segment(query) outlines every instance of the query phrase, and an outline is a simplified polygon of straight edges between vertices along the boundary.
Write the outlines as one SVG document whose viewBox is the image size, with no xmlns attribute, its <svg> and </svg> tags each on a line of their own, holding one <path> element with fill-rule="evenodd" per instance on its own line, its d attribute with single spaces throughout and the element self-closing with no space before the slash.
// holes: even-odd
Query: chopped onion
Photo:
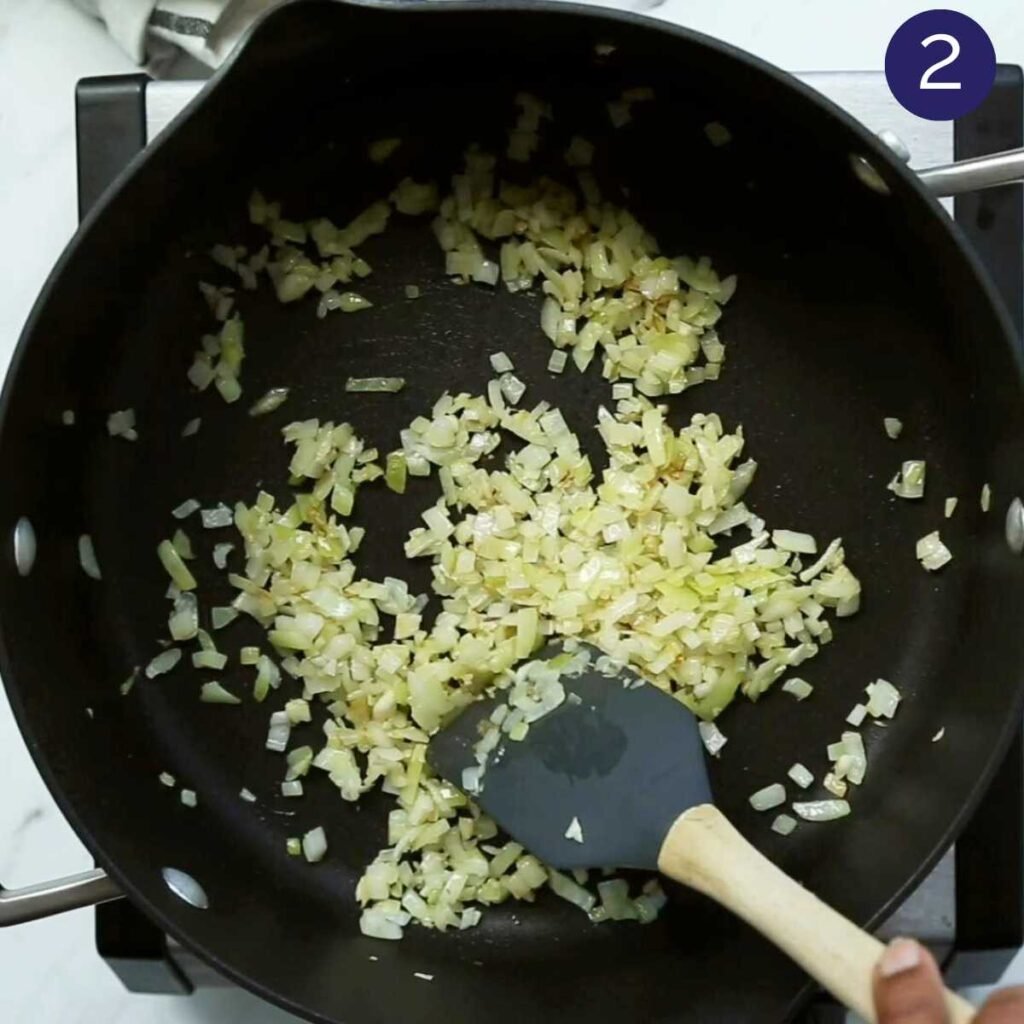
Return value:
<svg viewBox="0 0 1024 1024">
<path fill-rule="evenodd" d="M 389 489 L 399 494 L 405 494 L 407 482 L 408 466 L 405 454 L 399 450 L 388 454 L 387 458 L 384 479 Z"/>
<path fill-rule="evenodd" d="M 563 373 L 568 361 L 568 354 L 563 350 L 556 349 L 552 351 L 548 361 L 547 368 L 549 372 L 559 374 Z"/>
<path fill-rule="evenodd" d="M 263 701 L 271 688 L 276 688 L 280 683 L 280 671 L 267 655 L 260 655 L 256 663 L 257 667 L 257 675 L 254 685 L 253 697 L 258 703 Z"/>
<path fill-rule="evenodd" d="M 205 529 L 214 529 L 227 527 L 232 525 L 234 521 L 234 515 L 231 509 L 221 502 L 216 508 L 208 509 L 202 509 L 200 513 L 202 525 Z"/>
<path fill-rule="evenodd" d="M 833 799 L 799 803 L 793 803 L 792 808 L 797 815 L 805 820 L 815 822 L 822 822 L 831 821 L 846 816 L 850 813 L 850 807 L 847 801 L 842 799 Z"/>
<path fill-rule="evenodd" d="M 327 840 L 323 828 L 318 826 L 305 834 L 302 838 L 302 849 L 304 857 L 308 862 L 313 863 L 320 861 L 324 856 L 327 850 Z"/>
<path fill-rule="evenodd" d="M 494 371 L 500 374 L 510 372 L 514 369 L 514 364 L 504 351 L 500 351 L 489 356 L 489 361 Z"/>
<path fill-rule="evenodd" d="M 933 736 L 931 740 L 932 743 L 939 742 L 944 737 L 945 733 L 945 727 L 941 727 Z"/>
<path fill-rule="evenodd" d="M 392 194 L 391 199 L 397 211 L 404 214 L 415 216 L 436 210 L 440 202 L 437 186 L 433 183 L 420 184 L 407 177 L 401 181 Z"/>
<path fill-rule="evenodd" d="M 197 635 L 199 627 L 199 619 L 198 600 L 192 592 L 182 592 L 175 599 L 173 609 L 169 618 L 168 627 L 172 639 L 179 642 L 191 639 Z"/>
<path fill-rule="evenodd" d="M 847 780 L 856 785 L 862 784 L 866 772 L 867 760 L 862 738 L 858 732 L 843 732 L 840 742 L 828 745 L 828 757 L 835 765 L 832 773 L 837 780 Z"/>
<path fill-rule="evenodd" d="M 598 893 L 606 918 L 612 920 L 632 920 L 636 918 L 636 909 L 629 895 L 629 889 L 628 882 L 623 879 L 609 879 L 598 884 Z"/>
<path fill-rule="evenodd" d="M 792 695 L 800 702 L 810 696 L 813 691 L 813 686 L 804 679 L 793 677 L 785 681 L 782 685 L 783 691 Z"/>
<path fill-rule="evenodd" d="M 395 393 L 403 389 L 405 385 L 405 379 L 400 377 L 371 377 L 369 378 L 347 378 L 345 385 L 345 391 L 352 393 L 372 392 Z"/>
<path fill-rule="evenodd" d="M 198 390 L 206 390 L 212 382 L 225 401 L 232 402 L 242 395 L 238 378 L 244 356 L 244 326 L 240 317 L 236 315 L 223 321 L 218 335 L 208 335 L 203 338 L 203 348 L 195 354 L 193 363 L 188 372 L 188 379 Z M 231 259 L 237 260 L 233 254 Z"/>
<path fill-rule="evenodd" d="M 860 726 L 866 718 L 868 709 L 863 703 L 857 703 L 846 717 L 846 722 L 856 728 Z"/>
<path fill-rule="evenodd" d="M 188 789 L 182 789 L 179 794 L 180 796 L 180 802 L 185 806 L 192 808 L 197 807 L 197 796 L 194 790 Z"/>
<path fill-rule="evenodd" d="M 241 699 L 231 693 L 222 686 L 219 682 L 213 681 L 202 684 L 200 694 L 200 701 L 207 703 L 233 705 L 237 705 L 241 703 Z"/>
<path fill-rule="evenodd" d="M 958 499 L 955 497 L 949 497 L 945 499 L 944 508 L 944 515 L 946 519 L 951 518 L 954 513 L 958 503 Z"/>
<path fill-rule="evenodd" d="M 389 137 L 372 141 L 368 147 L 368 156 L 372 163 L 383 163 L 401 146 L 401 139 L 396 137 Z"/>
<path fill-rule="evenodd" d="M 213 246 L 209 253 L 210 257 L 218 264 L 229 270 L 234 270 L 236 269 L 239 256 L 234 247 L 218 243 Z"/>
<path fill-rule="evenodd" d="M 232 403 L 238 400 L 243 392 L 236 378 L 230 377 L 221 377 L 216 380 L 215 387 L 225 402 Z"/>
<path fill-rule="evenodd" d="M 286 387 L 276 387 L 269 390 L 249 408 L 249 415 L 254 417 L 270 413 L 279 408 L 287 400 L 290 389 Z"/>
<path fill-rule="evenodd" d="M 573 136 L 565 153 L 566 163 L 571 167 L 585 167 L 591 164 L 594 153 L 594 144 L 579 136 Z"/>
<path fill-rule="evenodd" d="M 161 784 L 169 788 L 173 788 L 176 784 L 176 780 L 173 775 L 165 771 L 160 773 L 158 777 Z"/>
<path fill-rule="evenodd" d="M 256 802 L 256 795 L 246 788 L 241 788 L 239 795 L 242 800 L 252 803 Z"/>
<path fill-rule="evenodd" d="M 195 435 L 198 431 L 201 425 L 201 418 L 197 417 L 189 420 L 185 425 L 181 434 L 182 437 L 187 437 Z"/>
<path fill-rule="evenodd" d="M 262 193 L 254 189 L 250 196 L 248 206 L 249 218 L 252 224 L 261 225 L 266 224 L 268 218 L 275 219 L 279 211 L 276 204 L 268 204 Z"/>
<path fill-rule="evenodd" d="M 772 534 L 772 541 L 776 548 L 781 550 L 805 554 L 815 554 L 817 550 L 817 545 L 812 535 L 788 530 L 775 530 Z"/>
<path fill-rule="evenodd" d="M 138 435 L 135 429 L 135 411 L 131 408 L 111 413 L 107 420 L 107 428 L 110 436 L 119 437 L 132 441 L 137 440 Z"/>
<path fill-rule="evenodd" d="M 833 772 L 829 772 L 825 776 L 822 782 L 824 788 L 835 796 L 840 798 L 845 797 L 848 789 L 846 782 L 838 778 Z"/>
<path fill-rule="evenodd" d="M 510 404 L 515 405 L 519 402 L 525 393 L 526 389 L 526 385 L 517 377 L 513 374 L 507 373 L 502 375 L 498 382 L 503 396 Z"/>
<path fill-rule="evenodd" d="M 133 688 L 138 676 L 139 671 L 139 667 L 137 666 L 132 669 L 131 674 L 122 682 L 119 688 L 119 692 L 121 696 L 126 696 L 131 690 Z"/>
<path fill-rule="evenodd" d="M 889 438 L 894 440 L 898 438 L 902 432 L 903 428 L 903 422 L 897 418 L 891 417 L 887 417 L 882 420 L 886 434 Z"/>
<path fill-rule="evenodd" d="M 786 792 L 783 785 L 776 783 L 757 791 L 749 797 L 749 801 L 752 808 L 757 811 L 764 811 L 782 805 L 786 800 Z"/>
<path fill-rule="evenodd" d="M 182 590 L 192 590 L 196 588 L 197 582 L 177 551 L 171 541 L 165 540 L 158 545 L 157 551 L 159 559 L 175 585 Z"/>
<path fill-rule="evenodd" d="M 461 775 L 461 788 L 467 793 L 473 795 L 477 795 L 482 792 L 482 781 L 484 769 L 481 765 L 472 765 L 463 769 Z"/>
<path fill-rule="evenodd" d="M 258 286 L 258 279 L 256 273 L 249 264 L 239 263 L 237 271 L 244 289 L 249 290 L 256 290 Z M 218 319 L 224 319 L 230 312 L 230 306 L 226 304 L 223 308 L 218 310 Z"/>
<path fill-rule="evenodd" d="M 144 671 L 145 676 L 151 679 L 171 671 L 181 659 L 182 653 L 180 649 L 175 647 L 170 647 L 163 651 L 152 659 L 147 665 Z"/>
<path fill-rule="evenodd" d="M 292 781 L 308 773 L 315 760 L 312 748 L 308 746 L 303 746 L 294 749 L 286 754 L 287 769 L 284 781 Z M 332 779 L 338 767 L 337 763 L 338 759 L 332 755 L 327 758 L 327 764 L 322 759 L 318 767 L 324 767 L 332 773 Z M 293 722 L 292 716 L 288 715 L 289 724 Z M 343 755 L 342 760 L 347 761 Z"/>
<path fill-rule="evenodd" d="M 597 901 L 595 896 L 568 876 L 557 871 L 549 870 L 549 886 L 555 894 L 587 913 L 593 909 Z"/>
<path fill-rule="evenodd" d="M 222 670 L 225 666 L 227 662 L 227 655 L 213 650 L 202 650 L 192 655 L 192 663 L 194 667 L 216 671 Z"/>
<path fill-rule="evenodd" d="M 987 512 L 990 510 L 991 500 L 991 486 L 986 482 L 981 489 L 980 502 L 980 507 L 983 512 Z"/>
<path fill-rule="evenodd" d="M 711 756 L 717 756 L 727 742 L 727 738 L 719 729 L 715 722 L 700 721 L 698 724 L 698 730 L 705 747 Z"/>
<path fill-rule="evenodd" d="M 885 679 L 880 678 L 867 686 L 866 691 L 868 695 L 867 712 L 874 718 L 884 717 L 890 719 L 894 717 L 901 698 L 899 690 Z"/>
<path fill-rule="evenodd" d="M 360 918 L 360 931 L 365 935 L 372 938 L 388 940 L 400 940 L 404 934 L 402 926 L 389 919 L 385 913 L 374 908 L 370 908 L 363 911 Z"/>
<path fill-rule="evenodd" d="M 903 463 L 901 471 L 888 485 L 888 489 L 902 499 L 919 499 L 923 496 L 925 487 L 926 463 L 920 460 L 910 460 Z"/>
<path fill-rule="evenodd" d="M 321 296 L 317 306 L 316 314 L 319 319 L 324 319 L 329 312 L 341 307 L 340 295 L 332 289 L 327 289 Z"/>
<path fill-rule="evenodd" d="M 750 521 L 752 514 L 743 503 L 741 502 L 721 512 L 707 528 L 708 534 L 712 536 L 727 532 Z"/>
<path fill-rule="evenodd" d="M 175 532 L 172 538 L 171 543 L 174 549 L 182 559 L 190 559 L 194 558 L 194 553 L 190 539 L 183 529 L 179 528 Z"/>
<path fill-rule="evenodd" d="M 214 630 L 218 630 L 224 628 L 236 619 L 240 613 L 236 608 L 228 606 L 216 606 L 211 609 L 211 622 Z"/>
<path fill-rule="evenodd" d="M 787 772 L 788 777 L 801 788 L 806 789 L 814 782 L 814 775 L 802 764 L 798 762 L 793 765 Z"/>
<path fill-rule="evenodd" d="M 297 857 L 302 854 L 302 843 L 300 839 L 296 837 L 290 837 L 286 839 L 286 851 L 288 855 Z"/>
<path fill-rule="evenodd" d="M 726 127 L 716 120 L 705 124 L 704 129 L 704 133 L 711 145 L 715 147 L 720 147 L 729 143 L 732 139 L 732 135 Z"/>
<path fill-rule="evenodd" d="M 928 571 L 935 571 L 940 569 L 952 560 L 952 554 L 942 541 L 937 530 L 917 540 L 916 554 L 923 567 Z"/>
<path fill-rule="evenodd" d="M 418 299 L 421 295 L 421 289 L 416 285 L 412 284 L 404 285 L 404 293 L 407 299 Z"/>
<path fill-rule="evenodd" d="M 352 292 L 344 292 L 339 297 L 338 308 L 345 313 L 351 313 L 363 310 L 372 307 L 373 303 L 358 293 Z"/>
<path fill-rule="evenodd" d="M 63 425 L 68 426 L 72 426 L 76 423 L 75 410 L 67 409 L 62 412 L 61 420 Z"/>
<path fill-rule="evenodd" d="M 194 499 L 188 499 L 172 510 L 172 516 L 177 519 L 182 519 L 186 518 L 194 512 L 200 507 L 200 503 Z"/>
<path fill-rule="evenodd" d="M 85 574 L 95 580 L 101 580 L 102 576 L 90 534 L 82 534 L 78 540 L 78 554 L 80 566 Z"/>
<path fill-rule="evenodd" d="M 214 564 L 218 569 L 222 569 L 226 568 L 228 555 L 235 549 L 235 544 L 228 542 L 215 544 L 212 556 Z"/>
<path fill-rule="evenodd" d="M 784 813 L 777 816 L 774 820 L 771 826 L 771 830 L 783 836 L 789 836 L 795 829 L 798 823 L 794 818 Z"/>
<path fill-rule="evenodd" d="M 799 577 L 801 582 L 806 583 L 816 578 L 823 570 L 830 569 L 834 571 L 841 565 L 844 557 L 840 538 L 835 538 L 817 560 L 811 566 L 801 571 Z"/>
<path fill-rule="evenodd" d="M 625 90 L 619 100 L 608 103 L 607 107 L 610 119 L 614 127 L 619 128 L 630 122 L 632 118 L 631 107 L 633 103 L 653 99 L 653 90 L 638 88 Z"/>
<path fill-rule="evenodd" d="M 285 707 L 285 711 L 289 721 L 293 725 L 310 722 L 312 720 L 308 701 L 300 698 L 287 701 Z"/>
<path fill-rule="evenodd" d="M 633 901 L 634 910 L 637 918 L 643 925 L 656 920 L 661 911 L 667 903 L 667 897 L 656 877 L 645 883 L 641 895 Z"/>
<path fill-rule="evenodd" d="M 526 93 L 519 93 L 516 98 L 516 102 L 522 109 L 514 130 L 510 132 L 507 155 L 510 159 L 521 162 L 526 162 L 537 148 L 539 141 L 538 127 L 542 118 L 551 118 L 550 110 L 545 104 Z"/>
<path fill-rule="evenodd" d="M 266 749 L 276 752 L 285 752 L 290 735 L 291 725 L 286 712 L 276 712 L 271 715 L 267 738 L 265 743 Z"/>
<path fill-rule="evenodd" d="M 301 781 L 296 780 L 287 780 L 282 782 L 280 787 L 282 796 L 287 798 L 300 797 L 303 795 L 303 786 Z"/>
<path fill-rule="evenodd" d="M 578 817 L 573 817 L 565 832 L 565 838 L 581 844 L 584 842 L 583 832 Z"/>
</svg>

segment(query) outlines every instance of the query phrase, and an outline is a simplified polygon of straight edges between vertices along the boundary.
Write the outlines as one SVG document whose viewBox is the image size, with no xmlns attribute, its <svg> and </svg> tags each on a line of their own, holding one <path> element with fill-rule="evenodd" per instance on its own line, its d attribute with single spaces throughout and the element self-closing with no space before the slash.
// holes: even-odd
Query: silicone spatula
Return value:
<svg viewBox="0 0 1024 1024">
<path fill-rule="evenodd" d="M 656 870 L 705 894 L 746 921 L 787 954 L 842 1003 L 868 1021 L 875 1021 L 871 974 L 884 945 L 817 898 L 756 850 L 714 805 L 696 719 L 681 703 L 624 669 L 609 677 L 594 667 L 601 652 L 591 649 L 590 667 L 575 677 L 560 677 L 568 698 L 530 726 L 526 737 L 516 743 L 505 736 L 489 757 L 475 798 L 509 835 L 554 868 L 628 867 Z M 432 739 L 428 756 L 435 769 L 458 786 L 464 769 L 476 765 L 475 751 L 484 721 L 506 697 L 500 692 L 473 705 Z M 950 1022 L 960 1024 L 973 1018 L 973 1008 L 953 992 L 946 993 Z M 554 658 L 561 650 L 552 644 L 539 657 Z M 566 836 L 575 820 L 582 842 Z"/>
</svg>

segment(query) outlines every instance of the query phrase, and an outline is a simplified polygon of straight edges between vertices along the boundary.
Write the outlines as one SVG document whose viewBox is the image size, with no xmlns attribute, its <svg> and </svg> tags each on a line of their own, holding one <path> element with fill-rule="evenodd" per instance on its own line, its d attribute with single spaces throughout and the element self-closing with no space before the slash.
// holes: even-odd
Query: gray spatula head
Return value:
<svg viewBox="0 0 1024 1024">
<path fill-rule="evenodd" d="M 560 676 L 568 699 L 531 725 L 525 738 L 515 743 L 505 733 L 489 757 L 475 798 L 506 832 L 543 860 L 556 868 L 597 867 L 656 868 L 659 850 L 672 823 L 687 808 L 712 801 L 704 751 L 694 716 L 679 702 L 625 669 L 610 677 L 594 668 L 600 652 L 590 647 L 590 665 L 578 677 Z M 438 772 L 459 787 L 463 786 L 463 771 L 477 764 L 474 749 L 491 714 L 508 700 L 505 692 L 473 705 L 432 739 L 427 757 Z M 565 837 L 575 819 L 583 842 Z M 553 644 L 538 656 L 549 660 L 562 650 Z"/>
</svg>

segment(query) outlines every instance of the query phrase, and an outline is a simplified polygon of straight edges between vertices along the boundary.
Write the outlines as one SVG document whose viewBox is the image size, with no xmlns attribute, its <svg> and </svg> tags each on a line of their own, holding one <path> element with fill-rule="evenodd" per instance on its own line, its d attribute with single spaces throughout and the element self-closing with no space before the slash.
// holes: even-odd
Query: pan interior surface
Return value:
<svg viewBox="0 0 1024 1024">
<path fill-rule="evenodd" d="M 359 288 L 374 308 L 317 320 L 314 299 L 281 307 L 266 286 L 239 299 L 248 334 L 241 403 L 191 392 L 184 375 L 210 321 L 197 281 L 230 282 L 205 254 L 215 241 L 260 245 L 245 206 L 254 185 L 297 220 L 326 215 L 340 225 L 408 175 L 448 182 L 469 142 L 500 154 L 523 88 L 553 103 L 538 166 L 555 173 L 572 134 L 591 139 L 601 188 L 645 222 L 667 254 L 707 255 L 740 284 L 719 325 L 727 355 L 722 377 L 669 400 L 676 428 L 698 412 L 718 412 L 729 429 L 741 423 L 759 469 L 747 501 L 770 525 L 841 538 L 864 589 L 863 608 L 800 673 L 815 684 L 814 698 L 798 704 L 776 688 L 754 706 L 740 698 L 719 722 L 731 742 L 711 769 L 717 803 L 765 852 L 815 892 L 860 923 L 875 919 L 946 847 L 995 761 L 1017 707 L 1024 653 L 1017 617 L 1024 577 L 1003 542 L 1003 515 L 1024 464 L 1020 372 L 1002 321 L 934 209 L 873 149 L 891 194 L 869 191 L 849 168 L 868 140 L 776 75 L 687 35 L 581 11 L 379 10 L 315 3 L 289 6 L 268 18 L 200 106 L 148 155 L 82 232 L 38 308 L 5 393 L 0 447 L 2 524 L 30 517 L 40 544 L 35 569 L 23 579 L 6 563 L 1 580 L 3 674 L 32 750 L 74 824 L 144 907 L 233 977 L 313 1020 L 514 1020 L 531 1011 L 568 1020 L 775 1020 L 788 1015 L 804 981 L 784 957 L 705 900 L 678 890 L 656 924 L 598 926 L 550 895 L 489 910 L 479 928 L 445 936 L 411 927 L 397 945 L 360 936 L 354 882 L 385 840 L 386 797 L 346 804 L 326 778 L 310 777 L 301 802 L 278 797 L 283 761 L 263 749 L 267 715 L 282 702 L 226 708 L 198 705 L 199 674 L 183 667 L 119 697 L 118 683 L 157 652 L 168 609 L 155 547 L 178 526 L 169 511 L 186 499 L 251 503 L 261 487 L 284 501 L 289 492 L 281 426 L 297 418 L 348 421 L 382 453 L 397 447 L 397 432 L 446 390 L 482 393 L 491 374 L 486 356 L 503 349 L 528 387 L 527 404 L 548 399 L 585 438 L 610 390 L 596 370 L 550 375 L 537 295 L 450 284 L 427 220 L 398 217 L 359 250 L 375 271 Z M 776 837 L 746 799 L 802 760 L 818 773 L 866 684 L 881 675 L 899 685 L 906 699 L 890 727 L 866 729 L 870 769 L 848 820 Z M 434 479 L 416 480 L 402 499 L 376 484 L 360 490 L 354 521 L 368 529 L 359 569 L 368 577 L 403 576 L 415 592 L 429 589 L 429 563 L 404 561 L 400 544 L 437 493 Z M 233 591 L 208 568 L 213 544 L 236 536 L 191 526 L 205 604 L 229 603 Z M 897 501 L 885 485 L 907 458 L 928 460 L 928 493 L 917 503 Z M 314 868 L 285 855 L 285 839 L 319 825 L 328 833 L 329 857 Z M 165 865 L 192 873 L 210 898 L 205 912 L 181 904 L 160 882 Z M 917 538 L 938 528 L 956 559 L 938 575 L 923 572 L 913 553 Z M 627 87 L 650 85 L 657 97 L 615 130 L 605 107 Z M 399 395 L 345 395 L 345 378 L 401 374 L 408 384 Z M 107 414 L 133 406 L 140 437 L 134 445 L 106 436 Z M 244 409 L 270 386 L 292 389 L 279 412 L 250 420 Z M 104 578 L 90 581 L 77 566 L 79 534 L 92 535 Z M 255 624 L 239 620 L 220 636 L 226 651 L 264 639 Z M 367 142 L 392 135 L 404 143 L 384 166 L 366 160 Z M 156 780 L 166 770 L 200 796 L 192 810 Z M 733 141 L 716 148 L 703 131 L 710 120 L 727 125 Z M 236 693 L 249 690 L 251 671 L 234 666 L 223 679 Z M 906 423 L 898 443 L 882 430 L 886 415 Z M 986 481 L 994 493 L 992 513 L 982 514 L 977 497 Z M 945 496 L 961 499 L 953 520 L 942 519 Z M 200 433 L 181 439 L 184 423 L 199 415 Z M 255 806 L 238 799 L 242 786 L 259 795 Z"/>
</svg>

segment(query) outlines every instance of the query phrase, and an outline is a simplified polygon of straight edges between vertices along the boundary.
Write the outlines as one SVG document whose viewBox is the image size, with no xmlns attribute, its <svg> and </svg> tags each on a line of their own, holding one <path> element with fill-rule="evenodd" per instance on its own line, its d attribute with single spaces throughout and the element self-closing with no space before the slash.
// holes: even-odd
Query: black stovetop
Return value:
<svg viewBox="0 0 1024 1024">
<path fill-rule="evenodd" d="M 950 854 L 882 930 L 883 935 L 911 930 L 927 942 L 943 963 L 952 986 L 989 984 L 997 981 L 1011 958 L 1024 944 L 1024 742 L 1019 736 L 986 796 Z M 83 79 L 76 92 L 79 210 L 83 216 L 127 162 L 146 145 L 146 75 Z M 96 948 L 129 991 L 186 994 L 197 986 L 226 983 L 207 966 L 173 942 L 125 900 L 96 907 Z M 1019 333 L 1024 332 L 1024 190 L 1015 185 L 957 198 L 954 218 L 984 262 L 1007 305 Z M 1024 145 L 1024 89 L 1019 69 L 1000 67 L 992 93 L 977 111 L 955 123 L 953 152 L 958 160 Z M 833 1020 L 835 1006 L 823 998 L 808 1009 L 805 1020 Z"/>
</svg>

